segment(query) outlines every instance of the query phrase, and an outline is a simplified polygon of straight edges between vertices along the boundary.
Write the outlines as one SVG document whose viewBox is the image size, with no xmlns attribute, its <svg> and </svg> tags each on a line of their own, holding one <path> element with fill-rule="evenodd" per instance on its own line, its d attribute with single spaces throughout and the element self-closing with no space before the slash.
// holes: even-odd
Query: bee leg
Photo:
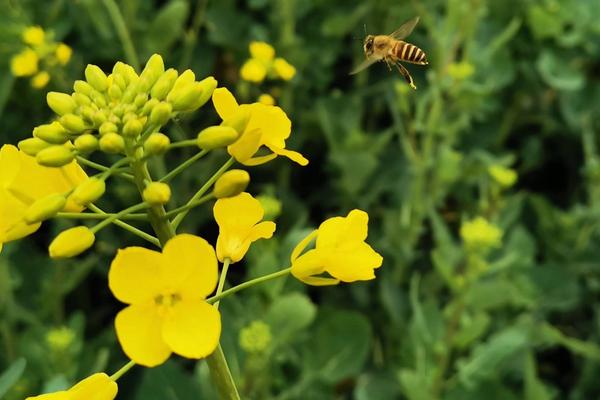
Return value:
<svg viewBox="0 0 600 400">
<path fill-rule="evenodd" d="M 416 90 L 416 86 L 414 84 L 412 77 L 409 72 L 404 66 L 399 63 L 395 64 L 401 74 L 407 82 L 411 88 L 412 88 Z"/>
<path fill-rule="evenodd" d="M 393 63 L 391 60 L 386 57 L 386 58 L 383 59 L 385 62 L 390 72 L 392 71 L 392 67 L 390 67 L 394 64 Z"/>
</svg>

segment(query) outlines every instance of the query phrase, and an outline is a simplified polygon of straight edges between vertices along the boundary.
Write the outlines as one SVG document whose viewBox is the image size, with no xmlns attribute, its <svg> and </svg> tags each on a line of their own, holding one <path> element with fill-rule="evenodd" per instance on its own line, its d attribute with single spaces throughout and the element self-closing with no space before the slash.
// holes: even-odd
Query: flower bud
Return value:
<svg viewBox="0 0 600 400">
<path fill-rule="evenodd" d="M 120 153 L 124 151 L 125 143 L 123 137 L 118 134 L 113 132 L 110 132 L 100 137 L 99 142 L 99 146 L 102 151 L 109 153 Z"/>
<path fill-rule="evenodd" d="M 48 92 L 46 97 L 49 107 L 57 114 L 61 116 L 70 113 L 74 112 L 77 107 L 75 100 L 69 95 L 65 93 L 55 92 Z"/>
<path fill-rule="evenodd" d="M 37 153 L 36 158 L 37 163 L 43 166 L 52 167 L 61 167 L 66 165 L 74 159 L 74 155 L 71 150 L 67 147 L 63 145 L 53 145 L 42 150 Z"/>
<path fill-rule="evenodd" d="M 70 199 L 77 204 L 82 206 L 86 206 L 90 203 L 95 201 L 103 195 L 106 189 L 105 181 L 94 177 L 92 177 L 87 179 L 78 186 L 73 192 L 70 197 Z"/>
<path fill-rule="evenodd" d="M 200 149 L 206 150 L 210 150 L 227 146 L 235 142 L 239 136 L 238 132 L 233 128 L 225 126 L 213 126 L 206 128 L 199 133 L 197 139 L 197 144 Z"/>
<path fill-rule="evenodd" d="M 79 93 L 85 95 L 89 97 L 92 91 L 94 90 L 92 86 L 88 83 L 82 80 L 76 80 L 73 86 L 74 92 Z"/>
<path fill-rule="evenodd" d="M 179 88 L 175 88 L 171 91 L 167 97 L 167 101 L 172 104 L 174 111 L 192 111 L 196 108 L 193 107 L 199 97 L 201 97 L 204 92 L 203 88 L 199 82 L 194 82 Z"/>
<path fill-rule="evenodd" d="M 195 82 L 195 74 L 190 69 L 186 69 L 182 74 L 178 76 L 173 86 L 172 92 L 174 90 L 178 90 L 194 82 Z"/>
<path fill-rule="evenodd" d="M 223 198 L 235 196 L 239 194 L 245 190 L 249 183 L 250 179 L 248 172 L 238 169 L 233 169 L 224 173 L 214 184 L 213 193 L 216 198 Z"/>
<path fill-rule="evenodd" d="M 18 143 L 18 148 L 26 154 L 30 156 L 35 156 L 42 150 L 47 148 L 51 146 L 51 144 L 39 138 L 34 137 L 23 140 Z"/>
<path fill-rule="evenodd" d="M 171 117 L 173 109 L 170 103 L 162 102 L 154 106 L 150 114 L 150 123 L 153 125 L 160 126 L 164 125 L 168 122 Z"/>
<path fill-rule="evenodd" d="M 202 94 L 196 98 L 190 107 L 191 110 L 195 110 L 201 107 L 211 98 L 213 93 L 217 86 L 218 82 L 212 77 L 208 77 L 197 83 L 202 89 Z"/>
<path fill-rule="evenodd" d="M 149 137 L 144 144 L 144 150 L 147 155 L 156 155 L 163 154 L 168 148 L 170 144 L 170 140 L 169 137 L 161 133 L 152 133 Z"/>
<path fill-rule="evenodd" d="M 273 220 L 281 214 L 282 205 L 280 201 L 276 198 L 272 196 L 268 195 L 260 195 L 255 198 L 260 202 L 264 212 L 263 220 Z"/>
<path fill-rule="evenodd" d="M 108 93 L 111 99 L 119 99 L 122 95 L 123 94 L 122 90 L 118 85 L 114 84 L 113 84 L 109 86 Z"/>
<path fill-rule="evenodd" d="M 153 109 L 159 102 L 157 99 L 149 99 L 144 105 L 141 111 L 141 114 L 144 115 L 149 115 Z"/>
<path fill-rule="evenodd" d="M 251 115 L 250 109 L 248 106 L 242 105 L 235 111 L 233 115 L 226 119 L 221 123 L 221 126 L 230 127 L 234 128 L 240 136 L 245 130 Z"/>
<path fill-rule="evenodd" d="M 113 74 L 122 76 L 125 80 L 126 84 L 130 83 L 138 78 L 138 76 L 133 67 L 120 61 L 118 61 L 113 68 Z"/>
<path fill-rule="evenodd" d="M 51 194 L 34 202 L 34 203 L 29 206 L 24 215 L 24 219 L 27 224 L 32 224 L 44 221 L 54 216 L 63 209 L 67 201 L 64 195 L 60 194 Z"/>
<path fill-rule="evenodd" d="M 90 93 L 90 97 L 93 103 L 97 105 L 99 108 L 103 108 L 107 106 L 107 102 L 106 98 L 103 94 L 96 90 L 93 90 L 91 94 Z"/>
<path fill-rule="evenodd" d="M 97 110 L 92 117 L 92 121 L 93 121 L 95 126 L 101 126 L 107 119 L 107 115 L 105 111 L 103 110 Z"/>
<path fill-rule="evenodd" d="M 84 121 L 92 125 L 93 125 L 94 121 L 93 122 L 94 116 L 96 111 L 90 106 L 82 106 L 80 109 L 80 115 L 83 117 Z"/>
<path fill-rule="evenodd" d="M 92 64 L 88 64 L 85 70 L 85 76 L 87 81 L 92 87 L 101 92 L 107 91 L 108 86 L 108 79 L 105 73 L 97 66 Z"/>
<path fill-rule="evenodd" d="M 93 135 L 88 133 L 79 136 L 75 139 L 74 143 L 74 147 L 81 153 L 90 153 L 98 148 L 98 139 Z"/>
<path fill-rule="evenodd" d="M 139 119 L 129 119 L 127 123 L 124 125 L 123 130 L 123 135 L 127 137 L 135 138 L 136 137 L 142 132 L 143 126 Z"/>
<path fill-rule="evenodd" d="M 118 130 L 117 125 L 109 121 L 106 121 L 100 125 L 99 131 L 100 135 L 105 135 L 109 133 L 116 133 Z"/>
<path fill-rule="evenodd" d="M 178 76 L 177 70 L 170 68 L 161 75 L 158 79 L 154 85 L 151 90 L 151 97 L 160 100 L 164 100 L 173 86 Z"/>
<path fill-rule="evenodd" d="M 60 122 L 62 126 L 66 128 L 69 132 L 76 133 L 80 133 L 86 129 L 87 127 L 84 121 L 80 116 L 73 114 L 65 114 L 60 118 Z"/>
<path fill-rule="evenodd" d="M 146 186 L 143 192 L 143 197 L 144 201 L 151 205 L 161 205 L 165 204 L 170 200 L 171 194 L 171 190 L 168 184 L 160 182 L 152 182 Z"/>
<path fill-rule="evenodd" d="M 125 79 L 123 76 L 123 75 L 117 73 L 113 73 L 113 85 L 117 85 L 121 90 L 124 90 L 127 86 L 126 80 Z"/>
<path fill-rule="evenodd" d="M 148 100 L 148 95 L 145 93 L 140 93 L 136 95 L 136 96 L 133 103 L 134 104 L 136 108 L 141 108 L 145 105 Z"/>
<path fill-rule="evenodd" d="M 86 95 L 79 93 L 74 93 L 73 92 L 72 97 L 76 104 L 80 106 L 86 106 L 91 104 L 92 102 L 90 98 Z"/>
<path fill-rule="evenodd" d="M 164 64 L 163 60 L 161 56 L 157 54 L 153 54 L 149 59 L 145 65 L 144 69 L 140 75 L 140 79 L 145 80 L 149 85 L 148 90 L 152 87 L 156 81 L 164 72 Z"/>
<path fill-rule="evenodd" d="M 54 144 L 61 144 L 65 143 L 68 139 L 68 135 L 64 127 L 58 122 L 54 121 L 53 123 L 41 125 L 33 129 L 33 133 L 34 137 L 41 139 L 46 142 Z"/>
<path fill-rule="evenodd" d="M 95 240 L 95 235 L 90 229 L 85 226 L 78 226 L 66 230 L 60 233 L 51 243 L 49 247 L 49 253 L 50 257 L 55 259 L 60 258 L 70 258 L 78 255 L 92 246 Z"/>
</svg>

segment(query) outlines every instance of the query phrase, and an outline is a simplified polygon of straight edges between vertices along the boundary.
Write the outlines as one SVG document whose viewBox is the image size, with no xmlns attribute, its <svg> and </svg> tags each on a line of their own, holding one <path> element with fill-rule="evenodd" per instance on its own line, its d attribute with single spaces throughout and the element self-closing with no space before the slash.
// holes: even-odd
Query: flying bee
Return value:
<svg viewBox="0 0 600 400">
<path fill-rule="evenodd" d="M 416 46 L 407 42 L 403 41 L 413 30 L 419 21 L 419 17 L 415 17 L 402 25 L 400 28 L 388 35 L 367 35 L 364 41 L 363 47 L 366 59 L 353 70 L 350 74 L 355 74 L 367 68 L 378 61 L 385 61 L 391 72 L 391 65 L 396 66 L 403 77 L 412 88 L 417 89 L 409 72 L 400 62 L 406 62 L 414 64 L 424 65 L 428 64 L 427 58 L 425 52 Z"/>
</svg>

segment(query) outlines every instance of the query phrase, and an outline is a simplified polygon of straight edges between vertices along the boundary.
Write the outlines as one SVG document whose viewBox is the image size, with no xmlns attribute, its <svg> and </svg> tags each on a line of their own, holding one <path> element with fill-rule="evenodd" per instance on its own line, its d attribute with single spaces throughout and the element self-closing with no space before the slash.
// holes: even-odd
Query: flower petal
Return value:
<svg viewBox="0 0 600 400">
<path fill-rule="evenodd" d="M 69 392 L 65 391 L 60 391 L 56 392 L 34 396 L 27 397 L 25 400 L 73 400 Z"/>
<path fill-rule="evenodd" d="M 276 147 L 267 143 L 266 146 L 277 155 L 284 156 L 297 163 L 302 166 L 306 166 L 309 162 L 301 153 L 283 148 Z"/>
<path fill-rule="evenodd" d="M 244 161 L 238 161 L 241 163 L 246 166 L 256 166 L 264 164 L 276 158 L 277 154 L 273 153 L 268 155 L 249 158 Z"/>
<path fill-rule="evenodd" d="M 291 122 L 284 111 L 280 107 L 274 106 L 269 106 L 259 103 L 255 103 L 251 105 L 251 118 L 246 129 L 247 132 L 256 129 L 261 130 L 263 135 L 263 143 L 268 142 L 279 147 L 285 147 L 285 140 L 290 136 L 291 130 Z"/>
<path fill-rule="evenodd" d="M 251 242 L 261 239 L 267 239 L 271 238 L 276 229 L 276 224 L 271 221 L 265 221 L 256 225 L 252 228 L 248 237 L 246 238 Z"/>
<path fill-rule="evenodd" d="M 138 304 L 153 301 L 156 296 L 162 294 L 163 290 L 165 286 L 161 276 L 161 272 L 162 254 L 142 247 L 129 247 L 127 248 L 118 250 L 117 254 L 111 264 L 108 276 L 109 286 L 115 297 L 122 302 L 129 304 Z"/>
<path fill-rule="evenodd" d="M 23 221 L 23 217 L 28 207 L 27 205 L 19 200 L 11 193 L 0 187 L 0 242 L 7 242 L 19 239 L 28 235 L 34 232 L 42 225 L 39 223 L 29 225 Z"/>
<path fill-rule="evenodd" d="M 15 146 L 6 144 L 8 145 L 3 145 L 0 149 L 0 187 L 7 187 L 15 179 L 19 172 L 21 164 L 21 158 L 20 160 L 19 150 Z"/>
<path fill-rule="evenodd" d="M 159 315 L 157 307 L 152 303 L 141 305 L 132 305 L 125 308 L 117 314 L 115 321 L 116 334 L 125 354 L 136 363 L 148 367 L 156 366 L 161 364 L 169 358 L 171 351 L 167 344 L 164 342 L 162 334 L 162 320 Z"/>
<path fill-rule="evenodd" d="M 368 214 L 361 210 L 355 209 L 349 212 L 348 217 L 334 217 L 327 220 L 322 223 L 319 228 L 319 233 L 316 244 L 317 248 L 330 247 L 335 247 L 342 243 L 363 241 L 367 238 L 368 224 Z"/>
<path fill-rule="evenodd" d="M 331 254 L 327 257 L 326 270 L 329 274 L 338 279 L 345 282 L 353 282 L 359 280 L 370 280 L 375 278 L 374 269 L 381 267 L 383 258 L 376 252 L 366 242 L 359 242 L 352 245 L 339 248 L 336 252 Z"/>
<path fill-rule="evenodd" d="M 247 160 L 251 158 L 259 149 L 261 145 L 261 138 L 262 134 L 260 129 L 256 129 L 250 130 L 246 129 L 246 130 L 238 140 L 232 144 L 227 147 L 228 153 L 232 156 L 239 162 L 243 163 Z"/>
<path fill-rule="evenodd" d="M 207 241 L 200 237 L 187 234 L 181 234 L 176 236 L 167 242 L 163 250 L 163 269 L 162 276 L 169 281 L 173 282 L 174 290 L 185 298 L 192 298 L 203 299 L 215 290 L 218 279 L 218 264 L 214 249 Z"/>
<path fill-rule="evenodd" d="M 213 91 L 212 98 L 213 104 L 218 114 L 223 120 L 231 117 L 239 106 L 235 98 L 229 90 L 225 88 L 218 88 Z"/>
<path fill-rule="evenodd" d="M 83 399 L 96 400 L 111 400 L 115 398 L 118 391 L 118 386 L 109 376 L 104 373 L 96 373 L 84 379 L 68 390 L 69 398 L 75 400 Z"/>
<path fill-rule="evenodd" d="M 217 200 L 213 208 L 214 218 L 221 229 L 226 229 L 234 231 L 241 234 L 245 238 L 251 228 L 262 219 L 264 215 L 264 211 L 259 201 L 246 192 L 243 192 L 236 196 Z"/>
<path fill-rule="evenodd" d="M 317 236 L 318 232 L 318 230 L 313 230 L 312 232 L 299 242 L 293 250 L 290 259 L 293 264 L 295 260 L 296 260 L 312 240 Z"/>
<path fill-rule="evenodd" d="M 208 356 L 214 351 L 218 344 L 221 331 L 221 319 L 219 311 L 214 307 L 203 301 L 199 300 L 186 300 L 184 299 L 173 306 L 170 311 L 163 324 L 162 333 L 164 340 L 175 353 L 188 358 L 198 359 Z"/>
<path fill-rule="evenodd" d="M 293 276 L 302 281 L 303 281 L 308 277 L 322 274 L 325 270 L 324 260 L 322 254 L 313 249 L 300 256 L 293 261 L 291 267 L 291 272 Z"/>
</svg>

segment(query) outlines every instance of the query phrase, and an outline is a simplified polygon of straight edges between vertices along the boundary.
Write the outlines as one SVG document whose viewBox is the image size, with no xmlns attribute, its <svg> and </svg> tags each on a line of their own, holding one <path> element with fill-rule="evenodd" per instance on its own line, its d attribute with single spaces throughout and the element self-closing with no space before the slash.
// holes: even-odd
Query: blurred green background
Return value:
<svg viewBox="0 0 600 400">
<path fill-rule="evenodd" d="M 289 278 L 253 288 L 222 301 L 224 351 L 244 399 L 461 399 L 600 399 L 600 162 L 597 149 L 600 127 L 600 4 L 597 0 L 337 0 L 157 1 L 123 0 L 118 2 L 141 63 L 158 51 L 169 67 L 193 69 L 198 77 L 213 75 L 243 102 L 253 102 L 262 93 L 271 93 L 294 123 L 288 147 L 302 152 L 311 162 L 304 169 L 282 158 L 249 170 L 253 180 L 248 191 L 279 199 L 282 207 L 275 239 L 256 243 L 244 262 L 231 267 L 230 285 L 288 266 L 290 250 L 307 232 L 326 218 L 360 208 L 370 213 L 369 243 L 385 257 L 374 281 L 320 288 L 306 287 Z M 0 255 L 0 372 L 0 398 L 17 399 L 48 390 L 58 390 L 100 369 L 112 373 L 126 361 L 114 335 L 113 318 L 121 306 L 108 291 L 106 273 L 117 248 L 141 243 L 117 227 L 101 232 L 94 250 L 72 261 L 51 261 L 47 256 L 48 241 L 71 222 L 46 223 L 36 235 L 5 246 Z M 73 80 L 81 78 L 87 62 L 108 70 L 126 55 L 103 0 L 1 1 L 0 21 L 0 142 L 15 144 L 53 116 L 44 101 L 47 90 L 70 92 Z M 135 368 L 119 381 L 121 399 L 215 399 L 205 364 L 176 357 L 154 369 Z M 408 40 L 427 52 L 430 66 L 407 65 L 419 90 L 412 91 L 397 72 L 378 64 L 353 77 L 347 74 L 362 58 L 363 33 L 389 33 L 417 14 L 422 20 Z M 10 73 L 10 57 L 22 50 L 21 31 L 35 24 L 74 49 L 68 66 L 53 71 L 49 85 L 40 90 Z M 268 81 L 259 85 L 241 81 L 238 74 L 252 40 L 266 41 L 298 70 L 291 82 Z M 460 226 L 479 215 L 503 230 L 501 244 L 483 253 L 468 247 L 460 237 Z M 175 181 L 176 204 L 182 204 L 226 157 L 217 153 Z M 219 118 L 209 104 L 167 132 L 174 139 L 189 138 Z M 182 227 L 213 242 L 217 234 L 210 206 L 194 211 Z M 137 200 L 135 189 L 114 182 L 100 204 L 106 210 L 120 210 Z M 519 174 L 515 185 L 504 185 L 490 173 L 490 167 L 512 168 Z M 151 167 L 162 172 L 192 154 L 182 151 Z"/>
</svg>

